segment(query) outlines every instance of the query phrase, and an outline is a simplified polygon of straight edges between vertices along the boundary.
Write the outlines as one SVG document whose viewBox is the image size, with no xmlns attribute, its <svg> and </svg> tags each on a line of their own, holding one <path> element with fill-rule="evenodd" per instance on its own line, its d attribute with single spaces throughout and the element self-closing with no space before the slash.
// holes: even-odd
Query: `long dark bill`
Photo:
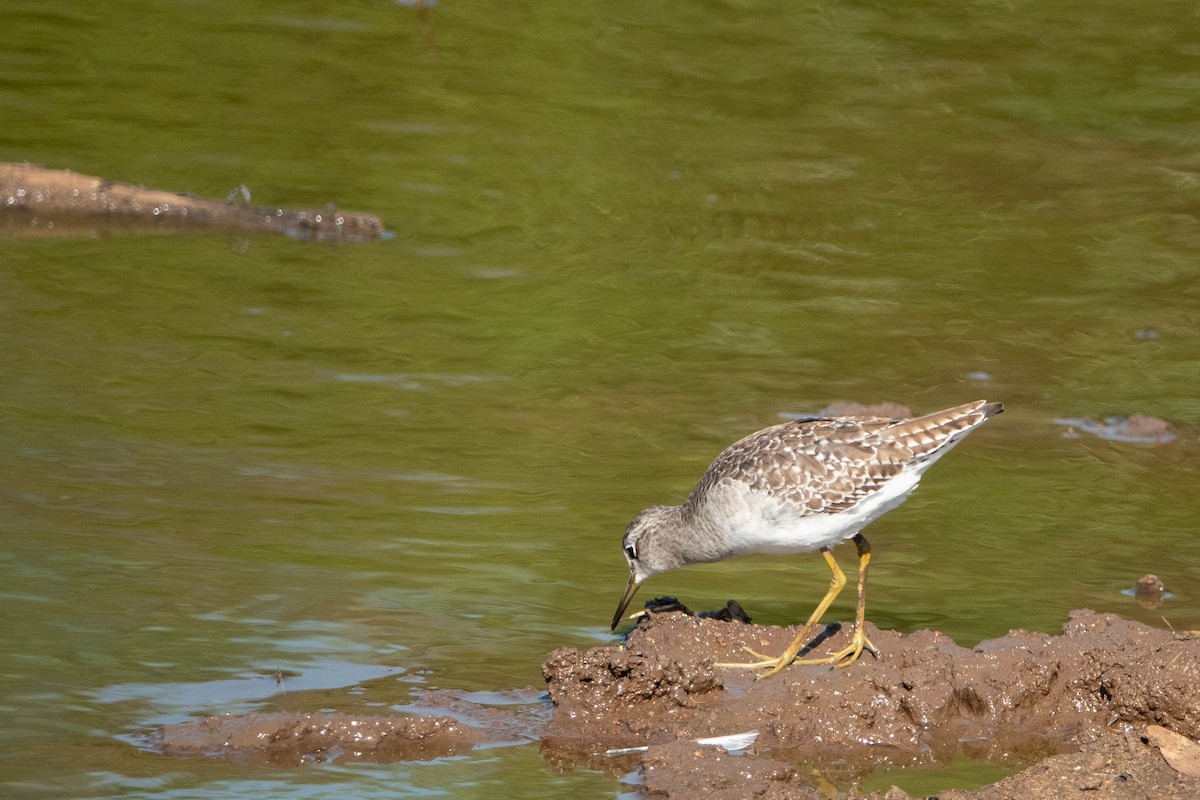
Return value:
<svg viewBox="0 0 1200 800">
<path fill-rule="evenodd" d="M 615 630 L 631 600 L 641 584 L 637 579 L 635 575 L 631 575 L 629 582 L 623 594 L 618 607 L 612 621 L 610 630 Z"/>
</svg>

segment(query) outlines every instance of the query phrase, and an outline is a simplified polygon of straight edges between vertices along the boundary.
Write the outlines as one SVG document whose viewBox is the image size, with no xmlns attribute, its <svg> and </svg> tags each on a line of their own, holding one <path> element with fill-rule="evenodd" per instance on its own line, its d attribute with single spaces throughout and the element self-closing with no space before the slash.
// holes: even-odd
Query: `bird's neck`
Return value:
<svg viewBox="0 0 1200 800">
<path fill-rule="evenodd" d="M 679 522 L 675 530 L 681 540 L 679 544 L 686 563 L 705 563 L 718 561 L 733 555 L 728 546 L 726 537 L 723 536 L 719 525 L 700 509 L 687 503 L 674 509 Z"/>
</svg>

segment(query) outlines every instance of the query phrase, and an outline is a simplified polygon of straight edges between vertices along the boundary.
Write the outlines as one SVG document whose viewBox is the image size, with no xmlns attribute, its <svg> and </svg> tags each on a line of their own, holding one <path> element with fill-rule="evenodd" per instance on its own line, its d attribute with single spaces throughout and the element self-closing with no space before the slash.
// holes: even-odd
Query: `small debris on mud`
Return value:
<svg viewBox="0 0 1200 800">
<path fill-rule="evenodd" d="M 1191 777 L 1200 778 L 1200 745 L 1179 734 L 1157 725 L 1152 725 L 1147 727 L 1143 735 L 1143 741 L 1156 747 L 1168 765 L 1178 772 Z"/>
</svg>

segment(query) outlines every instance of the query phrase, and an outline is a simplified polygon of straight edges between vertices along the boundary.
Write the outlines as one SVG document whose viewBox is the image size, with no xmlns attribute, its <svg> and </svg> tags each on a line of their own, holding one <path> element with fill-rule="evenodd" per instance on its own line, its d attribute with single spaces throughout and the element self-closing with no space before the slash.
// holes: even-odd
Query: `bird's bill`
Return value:
<svg viewBox="0 0 1200 800">
<path fill-rule="evenodd" d="M 631 575 L 629 581 L 620 601 L 619 605 L 613 618 L 610 630 L 614 630 L 620 622 L 623 614 L 641 584 L 636 575 Z"/>
</svg>

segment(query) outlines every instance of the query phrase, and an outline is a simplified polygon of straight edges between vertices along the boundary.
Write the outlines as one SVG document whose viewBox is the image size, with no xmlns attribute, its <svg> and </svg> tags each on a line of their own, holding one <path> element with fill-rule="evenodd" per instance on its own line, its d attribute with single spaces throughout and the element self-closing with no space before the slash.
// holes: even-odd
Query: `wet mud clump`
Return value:
<svg viewBox="0 0 1200 800">
<path fill-rule="evenodd" d="M 1055 424 L 1066 428 L 1062 436 L 1069 438 L 1077 437 L 1080 431 L 1108 440 L 1133 443 L 1156 444 L 1172 442 L 1178 438 L 1176 427 L 1166 420 L 1153 416 L 1136 413 L 1129 416 L 1111 416 L 1101 420 L 1089 418 L 1060 418 L 1054 420 Z"/>
<path fill-rule="evenodd" d="M 355 717 L 334 713 L 293 714 L 279 713 L 217 716 L 166 726 L 152 734 L 148 746 L 168 756 L 222 756 L 244 761 L 259 761 L 279 766 L 297 766 L 306 763 L 360 761 L 387 762 L 406 760 L 427 760 L 463 752 L 490 738 L 485 730 L 468 726 L 446 717 L 409 717 L 397 716 Z"/>
<path fill-rule="evenodd" d="M 1159 630 L 1109 614 L 1072 612 L 1061 636 L 1016 631 L 968 650 L 935 632 L 922 631 L 906 636 L 869 627 L 868 635 L 881 651 L 877 660 L 866 656 L 848 669 L 795 665 L 766 680 L 755 680 L 754 670 L 716 668 L 714 663 L 745 660 L 743 646 L 770 653 L 783 650 L 797 630 L 721 622 L 674 613 L 648 616 L 630 634 L 625 646 L 555 651 L 542 667 L 555 709 L 543 737 L 550 746 L 583 750 L 650 745 L 641 765 L 651 796 L 686 797 L 806 796 L 805 780 L 784 767 L 800 763 L 850 776 L 883 767 L 935 765 L 963 751 L 973 758 L 1020 767 L 1050 755 L 1043 763 L 975 793 L 942 793 L 942 798 L 1073 797 L 1077 795 L 996 788 L 1028 785 L 1051 764 L 1068 765 L 1072 780 L 1087 771 L 1088 797 L 1200 797 L 1200 779 L 1171 767 L 1140 732 L 1152 724 L 1192 739 L 1200 735 L 1200 636 Z M 753 757 L 738 757 L 686 743 L 693 739 L 758 730 L 757 751 L 770 753 L 771 765 L 752 768 Z M 810 655 L 818 656 L 844 647 L 849 632 L 832 625 Z M 1139 770 L 1158 787 L 1148 796 L 1146 785 L 1128 778 Z M 1114 773 L 1108 765 L 1117 755 L 1131 762 Z M 731 783 L 728 770 L 747 772 Z M 726 784 L 741 794 L 724 794 Z"/>
</svg>

